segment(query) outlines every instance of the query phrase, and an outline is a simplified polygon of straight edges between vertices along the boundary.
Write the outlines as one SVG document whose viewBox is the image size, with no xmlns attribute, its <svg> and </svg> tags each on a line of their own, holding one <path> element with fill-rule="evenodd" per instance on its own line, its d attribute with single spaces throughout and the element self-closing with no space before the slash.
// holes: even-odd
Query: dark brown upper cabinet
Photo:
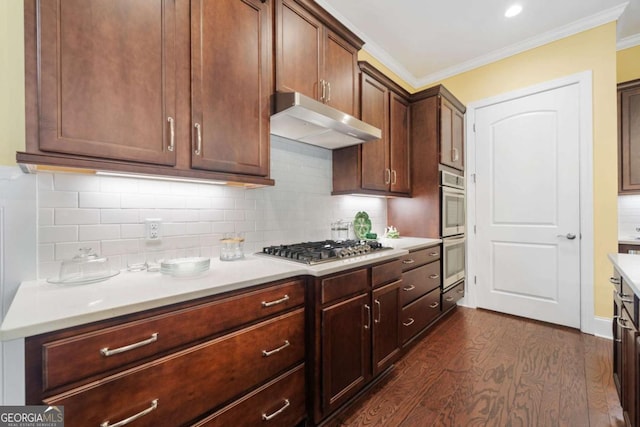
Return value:
<svg viewBox="0 0 640 427">
<path fill-rule="evenodd" d="M 619 194 L 640 194 L 640 79 L 618 84 L 618 120 L 619 158 Z"/>
<path fill-rule="evenodd" d="M 269 134 L 270 96 L 273 91 L 272 40 L 273 0 L 179 0 L 139 1 L 55 0 L 47 1 L 25 0 L 25 41 L 27 124 L 26 153 L 17 153 L 17 162 L 135 173 L 230 181 L 259 185 L 274 185 L 269 177 Z"/>
<path fill-rule="evenodd" d="M 347 114 L 356 116 L 358 112 L 358 78 L 357 53 L 363 44 L 361 40 L 314 2 L 310 0 L 276 0 L 276 90 L 280 92 L 298 92 L 327 104 Z"/>
<path fill-rule="evenodd" d="M 440 107 L 440 163 L 460 170 L 464 170 L 464 113 L 452 103 L 445 98 L 441 98 Z"/>
<path fill-rule="evenodd" d="M 366 62 L 360 62 L 361 74 L 360 80 L 361 110 L 360 119 L 382 130 L 382 139 L 366 142 L 360 145 L 333 150 L 333 194 L 346 194 L 355 193 L 385 195 L 409 196 L 411 191 L 410 180 L 410 110 L 407 92 Z"/>
</svg>

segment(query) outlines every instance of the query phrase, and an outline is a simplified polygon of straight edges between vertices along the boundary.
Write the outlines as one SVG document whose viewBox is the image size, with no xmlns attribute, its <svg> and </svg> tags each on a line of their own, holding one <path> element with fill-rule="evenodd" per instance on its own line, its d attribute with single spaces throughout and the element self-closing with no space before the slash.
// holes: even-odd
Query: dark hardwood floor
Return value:
<svg viewBox="0 0 640 427">
<path fill-rule="evenodd" d="M 483 310 L 458 307 L 452 314 L 439 324 L 398 363 L 392 373 L 359 402 L 333 422 L 332 426 L 383 426 L 387 427 L 440 426 L 577 426 L 582 427 L 625 426 L 612 377 L 611 341 L 584 334 L 572 329 Z"/>
</svg>

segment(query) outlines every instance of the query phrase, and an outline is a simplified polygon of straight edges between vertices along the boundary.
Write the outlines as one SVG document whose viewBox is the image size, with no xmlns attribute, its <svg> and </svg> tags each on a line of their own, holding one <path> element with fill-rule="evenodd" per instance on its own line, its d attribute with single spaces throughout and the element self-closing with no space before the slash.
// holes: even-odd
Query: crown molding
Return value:
<svg viewBox="0 0 640 427">
<path fill-rule="evenodd" d="M 417 77 L 410 72 L 370 38 L 324 0 L 316 0 L 317 3 L 365 41 L 365 50 L 405 81 L 409 85 L 416 89 L 491 63 L 558 40 L 596 27 L 617 20 L 629 4 L 626 2 L 598 13 L 573 22 L 553 30 L 478 57 L 422 77 Z M 636 35 L 624 39 L 620 42 L 631 39 L 629 47 L 640 44 L 640 39 L 636 39 Z M 621 49 L 619 42 L 617 49 Z"/>
<path fill-rule="evenodd" d="M 640 45 L 640 33 L 634 35 L 632 35 L 619 40 L 618 41 L 616 46 L 618 51 L 621 50 L 634 47 Z"/>
</svg>

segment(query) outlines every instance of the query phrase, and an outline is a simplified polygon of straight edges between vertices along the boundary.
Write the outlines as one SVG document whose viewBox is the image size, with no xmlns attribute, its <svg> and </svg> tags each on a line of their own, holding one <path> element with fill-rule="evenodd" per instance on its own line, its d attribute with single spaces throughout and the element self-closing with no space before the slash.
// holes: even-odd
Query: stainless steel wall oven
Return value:
<svg viewBox="0 0 640 427">
<path fill-rule="evenodd" d="M 464 181 L 464 176 L 442 170 L 440 183 L 441 197 L 441 235 L 443 242 L 442 261 L 443 290 L 465 279 L 465 249 L 466 211 Z"/>
</svg>

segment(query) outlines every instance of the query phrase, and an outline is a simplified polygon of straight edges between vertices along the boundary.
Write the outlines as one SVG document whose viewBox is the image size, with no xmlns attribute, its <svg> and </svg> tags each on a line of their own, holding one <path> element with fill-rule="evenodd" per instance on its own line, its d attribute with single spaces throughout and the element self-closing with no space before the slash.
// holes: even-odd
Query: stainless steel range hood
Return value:
<svg viewBox="0 0 640 427">
<path fill-rule="evenodd" d="M 381 130 L 345 113 L 297 92 L 287 92 L 274 94 L 274 113 L 271 117 L 271 134 L 330 149 L 335 149 L 358 144 L 381 138 Z"/>
</svg>

